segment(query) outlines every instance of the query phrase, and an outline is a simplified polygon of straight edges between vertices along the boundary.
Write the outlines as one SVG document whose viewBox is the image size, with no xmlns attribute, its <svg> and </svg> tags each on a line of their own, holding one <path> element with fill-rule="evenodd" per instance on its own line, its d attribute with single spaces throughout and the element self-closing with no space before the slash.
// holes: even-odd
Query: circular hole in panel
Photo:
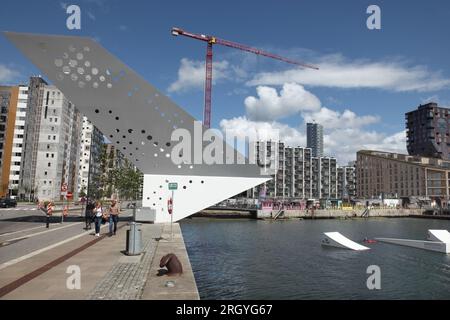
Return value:
<svg viewBox="0 0 450 320">
<path fill-rule="evenodd" d="M 99 113 L 99 109 L 95 109 L 95 113 Z"/>
<path fill-rule="evenodd" d="M 170 158 L 170 154 L 168 152 L 166 155 L 166 158 Z"/>
<path fill-rule="evenodd" d="M 168 141 L 166 144 L 167 147 L 170 147 L 171 145 L 170 141 L 169 143 Z"/>
<path fill-rule="evenodd" d="M 163 188 L 162 184 L 161 186 L 160 184 L 159 188 Z"/>
<path fill-rule="evenodd" d="M 72 75 L 71 73 L 71 78 L 73 81 L 77 81 L 78 80 L 78 76 L 74 73 Z"/>
<path fill-rule="evenodd" d="M 108 69 L 107 68 L 106 73 L 109 77 L 111 75 L 111 71 Z"/>
<path fill-rule="evenodd" d="M 62 67 L 63 65 L 63 60 L 61 59 L 55 59 L 54 63 L 56 67 Z"/>
<path fill-rule="evenodd" d="M 204 182 L 202 179 L 201 183 L 203 184 Z"/>
<path fill-rule="evenodd" d="M 108 89 L 111 89 L 112 88 L 112 84 L 110 83 L 108 83 L 107 86 Z"/>
<path fill-rule="evenodd" d="M 114 118 L 117 120 L 119 120 L 119 117 L 117 116 Z"/>
<path fill-rule="evenodd" d="M 94 82 L 93 85 L 94 88 L 98 88 L 99 86 L 97 82 Z"/>
<path fill-rule="evenodd" d="M 85 46 L 83 50 L 86 52 L 89 52 L 90 50 L 90 48 L 86 46 Z"/>
<path fill-rule="evenodd" d="M 192 182 L 192 180 L 189 180 L 190 185 Z"/>
<path fill-rule="evenodd" d="M 120 142 L 118 141 L 115 142 L 118 144 L 120 144 Z"/>
<path fill-rule="evenodd" d="M 130 134 L 133 133 L 133 129 L 128 129 L 128 131 Z"/>
<path fill-rule="evenodd" d="M 154 191 L 153 194 L 156 194 L 156 191 Z"/>
<path fill-rule="evenodd" d="M 68 59 L 69 57 L 68 53 L 66 51 L 63 55 L 64 60 L 65 59 Z"/>
<path fill-rule="evenodd" d="M 68 66 L 64 66 L 63 69 L 62 68 L 64 74 L 69 75 L 71 71 L 70 67 Z"/>
<path fill-rule="evenodd" d="M 162 200 L 161 196 L 159 199 L 160 200 Z"/>
<path fill-rule="evenodd" d="M 113 135 L 110 135 L 110 138 L 113 138 Z"/>
<path fill-rule="evenodd" d="M 129 141 L 129 144 L 132 145 L 133 144 L 132 141 Z"/>
<path fill-rule="evenodd" d="M 158 149 L 161 151 L 159 152 L 164 152 L 164 149 L 162 148 Z"/>
<path fill-rule="evenodd" d="M 193 169 L 193 168 L 192 164 L 190 167 L 189 165 L 189 169 Z"/>
<path fill-rule="evenodd" d="M 126 147 L 124 145 L 123 150 L 126 150 Z"/>
<path fill-rule="evenodd" d="M 150 197 L 147 197 L 147 200 L 150 200 Z"/>
<path fill-rule="evenodd" d="M 90 75 L 86 75 L 85 78 L 85 80 L 89 82 L 90 80 L 91 82 L 92 77 Z"/>
<path fill-rule="evenodd" d="M 155 202 L 154 204 L 153 202 L 153 206 L 156 206 Z"/>
<path fill-rule="evenodd" d="M 80 75 L 83 75 L 84 73 L 84 68 L 80 67 L 79 68 L 78 66 L 77 71 Z"/>
<path fill-rule="evenodd" d="M 178 165 L 178 168 L 181 169 L 181 165 Z"/>
<path fill-rule="evenodd" d="M 143 134 L 147 133 L 146 132 L 146 131 L 142 129 L 141 132 Z"/>
<path fill-rule="evenodd" d="M 186 186 L 183 186 L 183 189 L 186 189 Z"/>
<path fill-rule="evenodd" d="M 134 155 L 132 154 L 134 153 L 130 153 L 130 156 Z"/>
<path fill-rule="evenodd" d="M 106 79 L 103 75 L 99 77 L 99 80 L 102 82 L 104 82 Z"/>
<path fill-rule="evenodd" d="M 140 148 L 136 147 L 136 151 L 140 150 L 138 149 Z"/>
<path fill-rule="evenodd" d="M 117 129 L 115 129 L 118 134 L 120 132 L 120 130 L 116 128 Z"/>
<path fill-rule="evenodd" d="M 85 87 L 85 83 L 83 81 L 79 81 L 78 85 L 80 88 L 84 88 Z"/>
<path fill-rule="evenodd" d="M 83 53 L 79 52 L 81 53 L 77 53 L 76 57 L 78 60 L 82 60 L 84 57 Z"/>
<path fill-rule="evenodd" d="M 57 76 L 57 80 L 62 81 L 64 79 L 64 75 L 60 73 L 58 73 Z"/>
<path fill-rule="evenodd" d="M 112 114 L 112 110 L 109 110 L 108 113 L 111 114 Z"/>
<path fill-rule="evenodd" d="M 126 139 L 126 136 L 125 135 L 121 136 L 124 138 L 122 139 Z"/>
<path fill-rule="evenodd" d="M 97 75 L 99 71 L 97 68 L 92 68 L 91 72 L 93 75 Z"/>
<path fill-rule="evenodd" d="M 153 144 L 155 147 L 158 146 L 158 142 L 154 142 Z"/>
<path fill-rule="evenodd" d="M 158 154 L 156 153 L 155 152 L 154 157 L 158 157 Z"/>
<path fill-rule="evenodd" d="M 152 140 L 152 136 L 150 134 L 148 137 L 147 135 L 147 140 Z"/>
<path fill-rule="evenodd" d="M 142 140 L 141 145 L 145 145 L 145 142 L 143 141 Z"/>
<path fill-rule="evenodd" d="M 86 66 L 84 67 L 90 67 L 91 65 L 90 61 L 85 61 L 84 65 Z"/>
<path fill-rule="evenodd" d="M 75 68 L 78 64 L 78 62 L 76 60 L 72 59 L 69 61 L 69 66 L 73 68 Z"/>
</svg>

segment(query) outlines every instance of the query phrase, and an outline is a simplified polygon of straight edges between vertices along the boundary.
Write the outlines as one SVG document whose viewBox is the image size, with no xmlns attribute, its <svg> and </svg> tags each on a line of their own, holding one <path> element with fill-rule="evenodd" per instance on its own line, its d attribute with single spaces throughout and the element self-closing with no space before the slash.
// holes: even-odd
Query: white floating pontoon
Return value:
<svg viewBox="0 0 450 320">
<path fill-rule="evenodd" d="M 359 251 L 362 250 L 366 250 L 370 249 L 370 248 L 363 246 L 349 239 L 338 232 L 326 232 L 323 234 L 327 237 L 322 241 L 322 245 L 332 246 L 335 247 L 342 248 Z"/>
<path fill-rule="evenodd" d="M 436 241 L 446 243 L 450 243 L 450 233 L 446 230 L 431 229 L 429 230 L 428 231 L 428 240 L 432 241 Z"/>
<path fill-rule="evenodd" d="M 450 243 L 446 243 L 439 241 L 432 241 L 414 240 L 406 239 L 384 238 L 376 238 L 376 240 L 383 242 L 399 245 L 417 248 L 444 253 L 450 253 Z"/>
</svg>

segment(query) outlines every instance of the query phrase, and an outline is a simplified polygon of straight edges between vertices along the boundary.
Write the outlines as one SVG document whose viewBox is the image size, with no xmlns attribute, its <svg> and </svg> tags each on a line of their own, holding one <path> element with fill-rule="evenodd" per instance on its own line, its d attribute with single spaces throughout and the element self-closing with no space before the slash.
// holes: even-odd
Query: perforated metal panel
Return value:
<svg viewBox="0 0 450 320">
<path fill-rule="evenodd" d="M 185 127 L 191 134 L 193 147 L 194 144 L 194 118 L 97 43 L 89 38 L 79 37 L 42 35 L 5 32 L 6 36 L 61 90 L 76 107 L 94 123 L 122 153 L 144 173 L 157 174 L 234 176 L 239 177 L 261 177 L 258 166 L 246 164 L 208 165 L 202 164 L 173 164 L 171 157 L 171 151 L 174 144 L 179 143 L 170 140 L 173 129 Z M 226 157 L 244 157 L 224 142 L 223 164 L 227 162 Z"/>
</svg>

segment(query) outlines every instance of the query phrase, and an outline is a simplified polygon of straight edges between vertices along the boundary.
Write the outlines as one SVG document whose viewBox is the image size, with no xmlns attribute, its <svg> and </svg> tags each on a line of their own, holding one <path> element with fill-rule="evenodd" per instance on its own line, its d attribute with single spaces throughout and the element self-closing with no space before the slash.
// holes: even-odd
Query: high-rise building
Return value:
<svg viewBox="0 0 450 320">
<path fill-rule="evenodd" d="M 438 107 L 437 103 L 432 102 L 424 105 L 420 105 L 417 110 L 406 113 L 407 145 L 408 154 L 413 155 L 446 159 L 450 160 L 450 117 L 449 113 L 450 109 Z"/>
<path fill-rule="evenodd" d="M 315 123 L 307 123 L 307 148 L 311 148 L 313 157 L 318 157 L 318 158 L 323 156 L 323 129 L 322 125 Z"/>
<path fill-rule="evenodd" d="M 78 175 L 82 117 L 73 104 L 54 86 L 49 85 L 42 79 L 38 77 L 31 77 L 28 92 L 28 101 L 25 125 L 24 149 L 22 155 L 21 177 L 19 187 L 20 196 L 27 199 L 56 200 L 61 199 L 61 188 L 63 184 L 67 185 L 67 189 L 76 197 L 78 192 Z"/>
<path fill-rule="evenodd" d="M 19 185 L 20 181 L 20 173 L 22 165 L 22 156 L 24 144 L 25 124 L 26 116 L 27 112 L 28 94 L 28 86 L 20 85 L 19 87 L 13 134 L 13 144 L 12 148 L 10 169 L 9 180 L 9 189 L 11 193 L 11 196 L 18 196 Z"/>
<path fill-rule="evenodd" d="M 448 201 L 450 192 L 450 161 L 441 159 L 384 152 L 367 150 L 362 150 L 357 152 L 357 196 L 361 198 L 375 198 L 391 196 L 404 197 L 428 197 L 442 201 Z"/>
<path fill-rule="evenodd" d="M 24 142 L 22 150 L 19 189 L 19 197 L 25 199 L 34 199 L 36 191 L 35 180 L 38 147 L 41 113 L 43 102 L 44 87 L 48 84 L 40 76 L 34 76 L 30 78 L 28 89 L 28 97 L 24 136 Z"/>
<path fill-rule="evenodd" d="M 255 142 L 255 152 L 257 164 L 262 168 L 266 169 L 266 174 L 270 175 L 274 178 L 262 185 L 252 189 L 251 196 L 257 199 L 263 192 L 265 197 L 284 199 L 290 198 L 303 199 L 335 199 L 338 197 L 337 192 L 337 164 L 336 159 L 328 157 L 323 157 L 317 158 L 312 156 L 312 151 L 310 148 L 296 147 L 288 147 L 282 142 Z"/>
<path fill-rule="evenodd" d="M 101 157 L 103 150 L 103 146 L 104 142 L 103 135 L 91 122 L 88 118 L 84 116 L 82 122 L 81 144 L 79 161 L 78 182 L 79 180 L 78 188 L 78 192 L 87 195 L 92 194 L 94 190 L 98 190 L 99 186 L 100 178 L 102 174 L 101 161 Z"/>
<path fill-rule="evenodd" d="M 11 162 L 14 139 L 14 128 L 17 105 L 19 87 L 13 87 L 1 86 L 0 89 L 0 198 L 10 194 L 9 185 L 9 179 Z"/>
</svg>

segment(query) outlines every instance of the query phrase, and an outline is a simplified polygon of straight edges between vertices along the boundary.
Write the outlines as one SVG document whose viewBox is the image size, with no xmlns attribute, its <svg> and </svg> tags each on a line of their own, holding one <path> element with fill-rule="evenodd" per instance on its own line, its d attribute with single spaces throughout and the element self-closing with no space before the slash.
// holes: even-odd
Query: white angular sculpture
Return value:
<svg viewBox="0 0 450 320">
<path fill-rule="evenodd" d="M 175 192 L 173 204 L 173 220 L 176 221 L 271 179 L 266 175 L 262 175 L 259 167 L 255 164 L 217 164 L 209 165 L 193 161 L 177 164 L 171 151 L 177 142 L 171 141 L 172 132 L 177 129 L 185 129 L 195 138 L 195 119 L 127 66 L 92 39 L 80 37 L 41 35 L 6 32 L 5 34 L 68 98 L 130 161 L 144 173 L 143 206 L 154 210 L 156 214 L 155 222 L 166 222 L 171 220 L 166 206 L 171 193 L 168 189 L 168 183 L 178 182 L 178 188 Z M 233 159 L 244 157 L 221 140 L 225 151 L 233 150 Z M 229 151 L 222 154 L 223 163 L 230 157 Z M 206 143 L 201 143 L 200 148 L 204 148 Z"/>
</svg>

